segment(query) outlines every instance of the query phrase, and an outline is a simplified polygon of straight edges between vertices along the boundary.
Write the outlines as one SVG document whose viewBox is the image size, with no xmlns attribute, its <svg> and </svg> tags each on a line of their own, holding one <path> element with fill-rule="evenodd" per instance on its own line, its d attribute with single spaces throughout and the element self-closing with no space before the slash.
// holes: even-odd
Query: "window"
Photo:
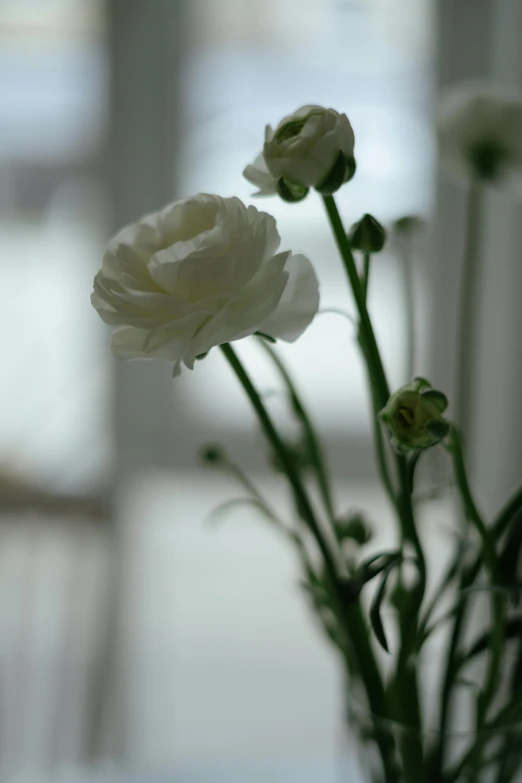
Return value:
<svg viewBox="0 0 522 783">
<path fill-rule="evenodd" d="M 0 304 L 0 354 L 2 363 L 0 445 L 0 461 L 9 477 L 65 491 L 83 491 L 97 486 L 107 466 L 111 451 L 107 413 L 109 378 L 104 333 L 90 307 L 88 294 L 108 227 L 105 191 L 95 171 L 105 133 L 106 95 L 106 59 L 103 48 L 104 22 L 103 3 L 99 0 L 3 0 L 0 9 L 0 87 L 3 97 L 0 108 Z"/>
</svg>

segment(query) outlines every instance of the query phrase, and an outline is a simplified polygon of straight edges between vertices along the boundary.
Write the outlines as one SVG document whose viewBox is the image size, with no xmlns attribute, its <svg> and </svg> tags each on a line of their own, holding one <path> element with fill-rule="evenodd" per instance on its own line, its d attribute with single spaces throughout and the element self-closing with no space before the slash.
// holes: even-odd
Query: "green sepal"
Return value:
<svg viewBox="0 0 522 783">
<path fill-rule="evenodd" d="M 291 183 L 283 178 L 280 178 L 277 182 L 277 193 L 282 199 L 288 203 L 297 203 L 303 200 L 307 196 L 309 189 L 301 184 Z"/>
<path fill-rule="evenodd" d="M 423 398 L 428 399 L 436 406 L 441 413 L 445 411 L 448 405 L 448 400 L 445 394 L 432 388 L 428 388 L 422 387 L 419 392 Z"/>
<path fill-rule="evenodd" d="M 270 343 L 274 344 L 276 343 L 276 339 L 267 334 L 258 331 L 254 333 L 254 335 L 265 340 Z"/>
<path fill-rule="evenodd" d="M 386 239 L 386 230 L 375 217 L 366 212 L 361 219 L 352 225 L 349 234 L 350 243 L 352 248 L 370 254 L 379 252 L 383 249 Z"/>
<path fill-rule="evenodd" d="M 201 360 L 205 358 L 208 355 L 209 351 L 207 351 L 195 356 L 196 360 Z"/>
<path fill-rule="evenodd" d="M 450 426 L 448 422 L 443 420 L 434 420 L 426 423 L 426 428 L 433 436 L 439 440 L 441 440 L 447 436 L 450 430 Z"/>
<path fill-rule="evenodd" d="M 332 168 L 329 173 L 320 183 L 315 186 L 316 191 L 323 195 L 331 195 L 339 189 L 346 180 L 347 164 L 345 155 L 340 151 Z"/>
</svg>

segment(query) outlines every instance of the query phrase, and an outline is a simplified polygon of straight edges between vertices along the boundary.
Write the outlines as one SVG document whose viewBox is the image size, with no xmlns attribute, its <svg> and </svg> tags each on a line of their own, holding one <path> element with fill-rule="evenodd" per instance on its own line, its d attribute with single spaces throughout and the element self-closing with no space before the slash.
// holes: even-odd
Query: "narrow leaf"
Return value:
<svg viewBox="0 0 522 783">
<path fill-rule="evenodd" d="M 378 589 L 372 602 L 369 615 L 371 624 L 375 634 L 380 644 L 388 654 L 389 648 L 381 617 L 381 607 L 385 594 L 387 581 L 392 569 L 397 563 L 393 562 L 388 567 L 384 574 Z"/>
</svg>

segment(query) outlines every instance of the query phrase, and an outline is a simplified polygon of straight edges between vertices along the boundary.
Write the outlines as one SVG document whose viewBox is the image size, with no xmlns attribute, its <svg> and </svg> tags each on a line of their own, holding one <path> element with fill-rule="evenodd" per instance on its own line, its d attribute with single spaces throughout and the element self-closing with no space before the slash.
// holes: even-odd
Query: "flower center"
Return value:
<svg viewBox="0 0 522 783">
<path fill-rule="evenodd" d="M 284 141 L 298 136 L 309 119 L 317 116 L 321 116 L 322 112 L 317 111 L 312 111 L 304 117 L 290 120 L 278 129 L 275 134 L 275 139 L 278 141 Z"/>
<path fill-rule="evenodd" d="M 276 131 L 275 138 L 279 141 L 284 141 L 299 135 L 305 124 L 308 118 L 304 118 L 291 120 L 283 125 Z"/>
<path fill-rule="evenodd" d="M 397 412 L 397 418 L 399 422 L 403 427 L 408 428 L 412 426 L 414 421 L 414 417 L 412 412 L 409 408 L 405 407 L 400 407 Z"/>
</svg>

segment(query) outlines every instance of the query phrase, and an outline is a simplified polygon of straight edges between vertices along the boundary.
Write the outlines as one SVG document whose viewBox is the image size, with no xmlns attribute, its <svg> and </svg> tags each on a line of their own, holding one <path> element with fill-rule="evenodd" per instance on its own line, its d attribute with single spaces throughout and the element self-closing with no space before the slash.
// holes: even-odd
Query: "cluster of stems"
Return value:
<svg viewBox="0 0 522 783">
<path fill-rule="evenodd" d="M 378 415 L 390 398 L 390 389 L 367 306 L 367 294 L 371 257 L 365 253 L 360 274 L 333 195 L 322 198 L 357 311 L 357 336 L 368 379 L 377 462 L 382 483 L 397 521 L 399 536 L 397 556 L 384 558 L 380 569 L 367 563 L 367 576 L 382 573 L 380 599 L 384 596 L 386 581 L 395 567 L 395 594 L 401 597 L 398 605 L 398 639 L 391 668 L 385 678 L 361 594 L 366 579 L 360 579 L 360 569 L 354 577 L 344 554 L 330 481 L 316 431 L 286 367 L 272 348 L 264 344 L 286 387 L 293 410 L 300 422 L 312 471 L 322 503 L 322 514 L 317 513 L 304 476 L 285 439 L 281 436 L 249 374 L 229 343 L 221 349 L 251 402 L 272 451 L 288 483 L 300 523 L 294 528 L 278 525 L 298 551 L 313 605 L 329 638 L 338 648 L 349 682 L 363 692 L 376 726 L 401 726 L 394 740 L 390 731 L 377 729 L 373 735 L 383 768 L 379 779 L 386 783 L 453 783 L 479 780 L 478 773 L 488 761 L 488 738 L 495 728 L 522 719 L 522 693 L 508 692 L 507 702 L 499 707 L 494 701 L 503 675 L 501 655 L 508 640 L 520 638 L 521 622 L 508 616 L 507 587 L 501 582 L 502 545 L 522 511 L 522 490 L 516 494 L 490 525 L 484 522 L 471 491 L 459 428 L 453 424 L 445 444 L 452 461 L 454 479 L 467 529 L 475 531 L 476 544 L 473 559 L 463 558 L 459 548 L 430 601 L 426 597 L 427 570 L 426 559 L 418 528 L 414 498 L 415 470 L 422 452 L 416 450 L 406 455 L 393 450 Z M 449 641 L 446 647 L 439 710 L 440 731 L 426 741 L 417 663 L 426 640 L 441 622 L 449 624 Z M 473 309 L 471 280 L 477 245 L 474 239 L 480 200 L 474 189 L 470 199 L 470 213 L 458 350 L 462 380 L 457 397 L 457 411 L 467 431 L 470 404 L 468 344 Z M 481 655 L 485 660 L 483 681 L 476 689 L 475 731 L 459 759 L 449 759 L 447 741 L 456 691 L 465 677 L 467 665 Z M 490 624 L 489 629 L 463 647 L 471 594 L 477 588 L 488 590 Z M 442 617 L 436 617 L 441 596 L 456 587 L 456 605 Z M 505 760 L 494 783 L 511 783 L 516 769 Z M 517 663 L 512 677 L 522 675 L 522 645 L 519 641 Z M 403 567 L 407 559 L 415 572 L 413 580 L 404 578 Z M 263 510 L 278 524 L 277 515 L 265 505 Z"/>
</svg>

